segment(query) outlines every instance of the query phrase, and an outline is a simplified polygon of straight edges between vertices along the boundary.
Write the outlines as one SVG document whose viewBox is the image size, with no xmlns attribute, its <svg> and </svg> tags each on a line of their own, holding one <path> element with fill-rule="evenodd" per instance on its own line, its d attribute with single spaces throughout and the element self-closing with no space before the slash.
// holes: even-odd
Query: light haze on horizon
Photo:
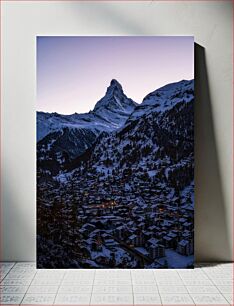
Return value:
<svg viewBox="0 0 234 306">
<path fill-rule="evenodd" d="M 47 112 L 56 112 L 62 114 L 83 113 L 88 112 L 93 109 L 95 105 L 105 94 L 106 90 L 112 79 L 116 79 L 122 86 L 125 94 L 136 102 L 141 103 L 144 97 L 149 93 L 166 84 L 179 81 L 183 79 L 189 80 L 194 78 L 194 38 L 189 36 L 95 36 L 37 36 L 37 110 Z"/>
</svg>

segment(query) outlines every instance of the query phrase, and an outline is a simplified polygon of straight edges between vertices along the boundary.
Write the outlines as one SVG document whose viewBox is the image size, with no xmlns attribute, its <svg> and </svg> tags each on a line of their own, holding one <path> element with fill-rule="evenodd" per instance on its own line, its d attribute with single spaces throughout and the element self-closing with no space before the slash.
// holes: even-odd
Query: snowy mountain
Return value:
<svg viewBox="0 0 234 306">
<path fill-rule="evenodd" d="M 96 103 L 94 110 L 84 114 L 61 115 L 56 113 L 51 113 L 37 112 L 37 159 L 39 167 L 46 168 L 49 164 L 56 171 L 66 162 L 75 158 L 90 148 L 97 138 L 102 132 L 111 132 L 122 127 L 137 104 L 126 96 L 123 91 L 122 86 L 116 80 L 112 80 L 108 88 L 104 97 Z"/>
<path fill-rule="evenodd" d="M 92 130 L 92 132 L 98 135 L 100 131 L 106 130 L 107 131 L 116 129 L 116 125 L 106 121 L 105 119 L 98 116 L 94 113 L 78 114 L 77 113 L 70 115 L 63 115 L 55 113 L 51 113 L 37 112 L 37 141 L 39 141 L 49 134 L 53 132 L 62 130 L 63 128 L 74 129 L 87 129 Z"/>
<path fill-rule="evenodd" d="M 93 146 L 98 137 L 102 133 L 112 133 L 116 130 L 126 129 L 130 123 L 136 124 L 135 120 L 154 113 L 158 116 L 180 104 L 185 105 L 193 100 L 194 96 L 194 80 L 186 81 L 184 80 L 164 86 L 154 91 L 146 96 L 141 104 L 138 104 L 124 94 L 122 87 L 118 81 L 113 79 L 108 87 L 104 97 L 97 102 L 93 110 L 88 113 L 82 114 L 62 115 L 55 113 L 50 113 L 37 112 L 37 129 L 38 133 L 37 156 L 38 167 L 45 170 L 49 167 L 54 175 L 63 169 L 63 165 L 71 163 L 69 169 L 76 165 L 76 159 Z"/>
<path fill-rule="evenodd" d="M 178 103 L 183 102 L 187 103 L 191 101 L 194 97 L 194 80 L 184 80 L 177 82 L 166 85 L 150 93 L 145 97 L 140 105 L 137 105 L 134 111 L 129 118 L 130 121 L 144 114 L 154 112 L 163 112 L 170 109 Z"/>
<path fill-rule="evenodd" d="M 39 141 L 51 132 L 58 131 L 64 128 L 75 129 L 79 128 L 91 130 L 93 133 L 98 134 L 102 131 L 106 131 L 110 132 L 124 125 L 126 120 L 132 112 L 137 104 L 132 100 L 127 97 L 124 93 L 122 87 L 119 82 L 113 79 L 107 89 L 105 96 L 100 100 L 96 104 L 93 111 L 88 112 L 90 113 L 79 114 L 75 113 L 71 115 L 62 115 L 55 113 L 51 113 L 37 112 L 37 141 Z"/>
<path fill-rule="evenodd" d="M 187 103 L 180 101 L 171 108 L 160 113 L 156 112 L 145 114 L 130 122 L 121 129 L 117 131 L 99 138 L 98 142 L 94 146 L 88 162 L 89 171 L 96 174 L 100 174 L 104 177 L 113 177 L 122 176 L 127 173 L 133 179 L 141 175 L 147 178 L 154 178 L 159 182 L 165 181 L 167 184 L 171 182 L 174 187 L 179 183 L 181 190 L 186 186 L 192 182 L 193 174 L 193 99 L 191 101 Z"/>
<path fill-rule="evenodd" d="M 194 96 L 193 81 L 183 81 L 165 86 L 147 95 L 139 106 L 125 96 L 119 83 L 113 80 L 104 97 L 96 105 L 93 112 L 108 121 L 112 118 L 120 128 L 108 132 L 104 131 L 97 136 L 89 129 L 74 129 L 71 136 L 71 129 L 67 128 L 49 134 L 38 143 L 39 152 L 48 149 L 49 158 L 42 168 L 43 160 L 39 160 L 40 165 L 37 175 L 38 182 L 37 199 L 38 214 L 37 247 L 38 264 L 40 268 L 171 268 L 179 267 L 184 268 L 193 266 L 193 229 L 194 191 Z M 77 156 L 77 149 L 82 147 L 84 151 L 71 161 L 69 156 Z M 58 150 L 51 149 L 56 141 Z M 45 156 L 38 153 L 38 159 Z"/>
</svg>

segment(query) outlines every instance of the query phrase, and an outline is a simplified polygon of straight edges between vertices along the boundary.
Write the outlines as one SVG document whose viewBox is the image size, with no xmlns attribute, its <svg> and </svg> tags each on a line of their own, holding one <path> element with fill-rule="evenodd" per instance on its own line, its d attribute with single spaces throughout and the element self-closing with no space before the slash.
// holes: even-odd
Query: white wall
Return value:
<svg viewBox="0 0 234 306">
<path fill-rule="evenodd" d="M 194 35 L 197 43 L 205 48 L 205 59 L 203 49 L 198 47 L 196 52 L 197 58 L 196 68 L 197 72 L 196 131 L 196 236 L 195 247 L 197 260 L 232 260 L 232 222 L 232 6 L 231 1 L 179 1 L 93 2 L 15 1 L 4 1 L 2 5 L 3 45 L 2 57 L 3 69 L 2 116 L 2 188 L 1 230 L 2 238 L 3 260 L 35 260 L 35 230 L 36 226 L 35 179 L 35 68 L 35 35 Z"/>
</svg>

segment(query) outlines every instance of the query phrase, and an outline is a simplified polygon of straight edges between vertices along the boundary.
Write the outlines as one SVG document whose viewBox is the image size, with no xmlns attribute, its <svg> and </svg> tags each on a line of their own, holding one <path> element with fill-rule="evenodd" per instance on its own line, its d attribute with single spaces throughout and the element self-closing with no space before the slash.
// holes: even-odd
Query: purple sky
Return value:
<svg viewBox="0 0 234 306">
<path fill-rule="evenodd" d="M 154 36 L 142 37 L 136 36 L 116 37 L 96 37 L 54 36 L 39 36 L 37 39 L 37 110 L 48 112 L 57 112 L 62 114 L 81 113 L 90 111 L 99 99 L 104 96 L 107 87 L 113 78 L 117 79 L 122 85 L 126 95 L 141 104 L 143 98 L 150 92 L 166 84 L 184 79 L 194 79 L 194 41 L 193 37 L 187 36 Z"/>
</svg>

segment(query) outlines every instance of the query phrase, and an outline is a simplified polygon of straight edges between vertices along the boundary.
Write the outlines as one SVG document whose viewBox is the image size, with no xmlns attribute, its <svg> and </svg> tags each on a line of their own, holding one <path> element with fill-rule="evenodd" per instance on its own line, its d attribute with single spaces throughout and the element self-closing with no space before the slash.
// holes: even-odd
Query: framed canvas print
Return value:
<svg viewBox="0 0 234 306">
<path fill-rule="evenodd" d="M 86 36 L 37 36 L 37 268 L 148 268 L 193 268 L 194 259 L 194 79 L 194 38 L 189 36 L 148 36 L 144 37 L 132 36 Z"/>
</svg>

